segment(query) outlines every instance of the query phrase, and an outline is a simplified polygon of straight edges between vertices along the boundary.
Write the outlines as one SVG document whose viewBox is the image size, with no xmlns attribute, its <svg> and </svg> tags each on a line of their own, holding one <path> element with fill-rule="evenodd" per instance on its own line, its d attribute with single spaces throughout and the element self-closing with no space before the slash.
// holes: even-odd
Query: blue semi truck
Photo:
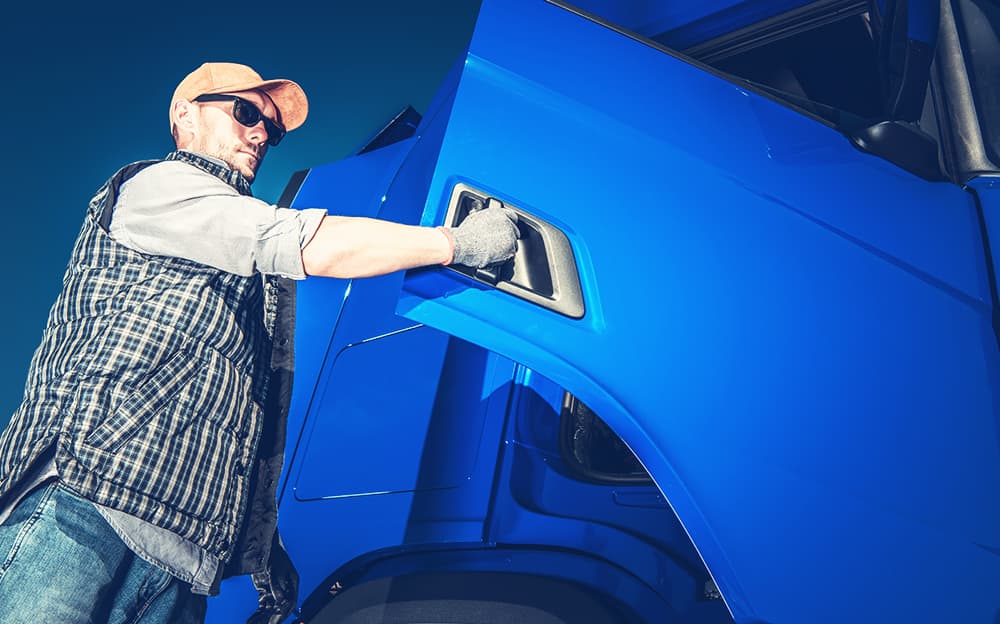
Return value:
<svg viewBox="0 0 1000 624">
<path fill-rule="evenodd" d="M 472 40 L 426 111 L 403 110 L 351 157 L 295 174 L 280 202 L 293 207 L 336 206 L 339 212 L 425 225 L 451 225 L 493 201 L 519 212 L 521 239 L 514 262 L 477 271 L 439 266 L 356 281 L 312 278 L 298 285 L 297 361 L 278 523 L 302 580 L 296 621 L 320 623 L 430 622 L 497 623 L 983 623 L 1000 622 L 1000 323 L 995 244 L 1000 232 L 1000 7 L 995 0 L 704 0 L 483 0 Z M 210 604 L 209 622 L 239 621 L 255 608 L 252 590 L 233 579 Z"/>
</svg>

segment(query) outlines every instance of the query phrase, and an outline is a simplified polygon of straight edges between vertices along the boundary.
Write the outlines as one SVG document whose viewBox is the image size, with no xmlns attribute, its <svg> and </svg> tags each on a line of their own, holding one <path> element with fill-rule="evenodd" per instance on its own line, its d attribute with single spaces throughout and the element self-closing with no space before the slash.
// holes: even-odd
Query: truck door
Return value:
<svg viewBox="0 0 1000 624">
<path fill-rule="evenodd" d="M 422 224 L 450 224 L 492 199 L 520 211 L 522 241 L 513 265 L 476 272 L 436 268 L 408 272 L 396 312 L 532 368 L 586 403 L 629 445 L 675 510 L 738 622 L 994 621 L 999 605 L 1000 552 L 998 356 L 989 270 L 975 197 L 957 184 L 927 179 L 851 143 L 820 108 L 796 104 L 559 4 L 537 0 L 484 0 L 427 193 Z"/>
</svg>

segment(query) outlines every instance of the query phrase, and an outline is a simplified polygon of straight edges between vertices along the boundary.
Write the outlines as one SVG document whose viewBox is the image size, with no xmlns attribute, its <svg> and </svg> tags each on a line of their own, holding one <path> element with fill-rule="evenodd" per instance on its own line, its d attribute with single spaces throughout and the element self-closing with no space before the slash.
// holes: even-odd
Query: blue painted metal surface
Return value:
<svg viewBox="0 0 1000 624">
<path fill-rule="evenodd" d="M 648 622 L 669 621 L 724 622 L 729 618 L 722 603 L 703 600 L 706 578 L 691 572 L 703 568 L 698 555 L 675 515 L 653 484 L 606 484 L 584 481 L 568 470 L 559 451 L 556 431 L 564 389 L 528 368 L 520 367 L 516 379 L 508 435 L 509 445 L 503 457 L 489 541 L 504 544 L 542 544 L 555 548 L 586 553 L 632 574 L 659 597 L 655 602 L 644 598 L 642 592 L 615 591 L 615 595 L 634 607 Z"/>
<path fill-rule="evenodd" d="M 738 621 L 988 621 L 996 614 L 1000 539 L 1000 458 L 997 451 L 997 345 L 990 323 L 992 304 L 976 210 L 970 194 L 951 184 L 927 183 L 881 160 L 856 151 L 833 129 L 549 4 L 486 1 L 480 17 L 430 189 L 424 224 L 440 223 L 449 191 L 457 180 L 472 184 L 564 228 L 576 252 L 588 313 L 575 322 L 447 272 L 422 272 L 409 278 L 398 310 L 409 318 L 442 328 L 527 365 L 582 398 L 626 440 L 648 467 L 702 554 Z M 511 47 L 508 33 L 516 22 L 534 25 Z"/>
<path fill-rule="evenodd" d="M 305 588 L 314 588 L 343 563 L 366 553 L 394 547 L 480 541 L 493 472 L 509 382 L 510 362 L 483 354 L 469 358 L 469 346 L 454 340 L 441 360 L 435 349 L 416 351 L 409 336 L 424 332 L 423 340 L 449 341 L 446 335 L 424 328 L 376 339 L 383 351 L 397 349 L 398 360 L 384 360 L 355 368 L 350 376 L 357 399 L 352 411 L 337 411 L 343 401 L 319 399 L 310 413 L 306 433 L 309 446 L 298 469 L 293 469 L 295 496 L 284 499 L 280 510 L 284 537 L 296 561 Z M 423 374 L 428 388 L 448 404 L 438 409 L 416 402 L 406 411 L 380 411 L 386 394 L 408 398 L 407 387 L 396 381 Z M 356 318 L 354 327 L 363 331 L 387 319 L 388 313 L 373 318 L 368 325 Z M 324 371 L 320 383 L 345 372 L 334 365 Z M 328 483 L 331 489 L 323 489 L 324 477 L 342 475 Z M 449 389 L 439 388 L 438 371 L 444 369 L 439 382 L 452 384 Z M 465 427 L 452 427 L 465 416 Z M 393 471 L 377 469 L 379 465 L 397 468 Z M 369 313 L 379 309 L 365 306 Z"/>
</svg>

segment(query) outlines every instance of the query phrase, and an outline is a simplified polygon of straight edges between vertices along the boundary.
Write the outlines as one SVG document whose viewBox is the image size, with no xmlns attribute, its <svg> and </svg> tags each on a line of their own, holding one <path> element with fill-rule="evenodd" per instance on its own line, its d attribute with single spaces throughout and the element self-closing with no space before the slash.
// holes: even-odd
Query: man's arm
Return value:
<svg viewBox="0 0 1000 624">
<path fill-rule="evenodd" d="M 328 215 L 322 221 L 314 236 L 302 250 L 303 263 L 306 274 L 341 278 L 368 277 L 426 265 L 450 263 L 452 254 L 451 245 L 445 233 L 435 228 L 406 225 L 388 221 L 359 217 L 347 217 Z"/>
<path fill-rule="evenodd" d="M 183 258 L 239 275 L 250 276 L 257 272 L 299 279 L 304 279 L 301 252 L 303 244 L 313 236 L 327 210 L 317 208 L 301 210 L 279 208 L 257 199 L 240 195 L 234 188 L 212 175 L 182 161 L 167 161 L 148 166 L 123 184 L 113 213 L 109 234 L 117 242 L 142 253 Z"/>
<path fill-rule="evenodd" d="M 457 228 L 418 227 L 369 218 L 326 215 L 324 209 L 296 210 L 276 207 L 251 197 L 243 196 L 221 180 L 186 163 L 169 161 L 146 167 L 123 185 L 111 222 L 111 236 L 120 243 L 144 253 L 185 258 L 240 275 L 251 275 L 256 271 L 299 279 L 312 275 L 347 278 L 380 275 L 419 266 L 454 263 L 477 267 L 504 261 L 514 254 L 518 235 L 516 212 L 499 205 L 472 212 Z"/>
<path fill-rule="evenodd" d="M 471 214 L 457 228 L 436 228 L 406 225 L 388 221 L 359 217 L 325 216 L 313 237 L 302 250 L 303 264 L 306 274 L 341 278 L 368 277 L 426 265 L 457 263 L 480 267 L 506 260 L 514 255 L 518 234 L 516 212 L 505 208 L 488 208 Z"/>
</svg>

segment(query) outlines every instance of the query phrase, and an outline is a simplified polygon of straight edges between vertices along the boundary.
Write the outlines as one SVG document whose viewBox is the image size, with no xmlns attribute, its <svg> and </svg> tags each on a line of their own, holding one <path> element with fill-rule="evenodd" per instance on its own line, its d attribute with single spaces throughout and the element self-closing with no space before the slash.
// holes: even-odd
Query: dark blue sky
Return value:
<svg viewBox="0 0 1000 624">
<path fill-rule="evenodd" d="M 0 47 L 5 87 L 1 107 L 7 144 L 2 169 L 2 188 L 6 190 L 5 238 L 0 255 L 7 277 L 0 318 L 5 365 L 0 379 L 0 425 L 4 424 L 20 402 L 28 363 L 41 335 L 48 309 L 58 292 L 68 256 L 91 195 L 121 164 L 160 156 L 171 150 L 167 109 L 175 85 L 203 61 L 230 61 L 250 64 L 266 78 L 281 77 L 297 80 L 310 98 L 310 113 L 306 124 L 269 152 L 253 187 L 257 197 L 275 202 L 293 171 L 343 158 L 408 103 L 423 113 L 450 66 L 468 44 L 480 0 L 427 0 L 415 3 L 402 0 L 331 1 L 322 3 L 287 3 L 207 2 L 189 5 L 178 3 L 18 3 L 6 8 L 0 29 Z"/>
</svg>

